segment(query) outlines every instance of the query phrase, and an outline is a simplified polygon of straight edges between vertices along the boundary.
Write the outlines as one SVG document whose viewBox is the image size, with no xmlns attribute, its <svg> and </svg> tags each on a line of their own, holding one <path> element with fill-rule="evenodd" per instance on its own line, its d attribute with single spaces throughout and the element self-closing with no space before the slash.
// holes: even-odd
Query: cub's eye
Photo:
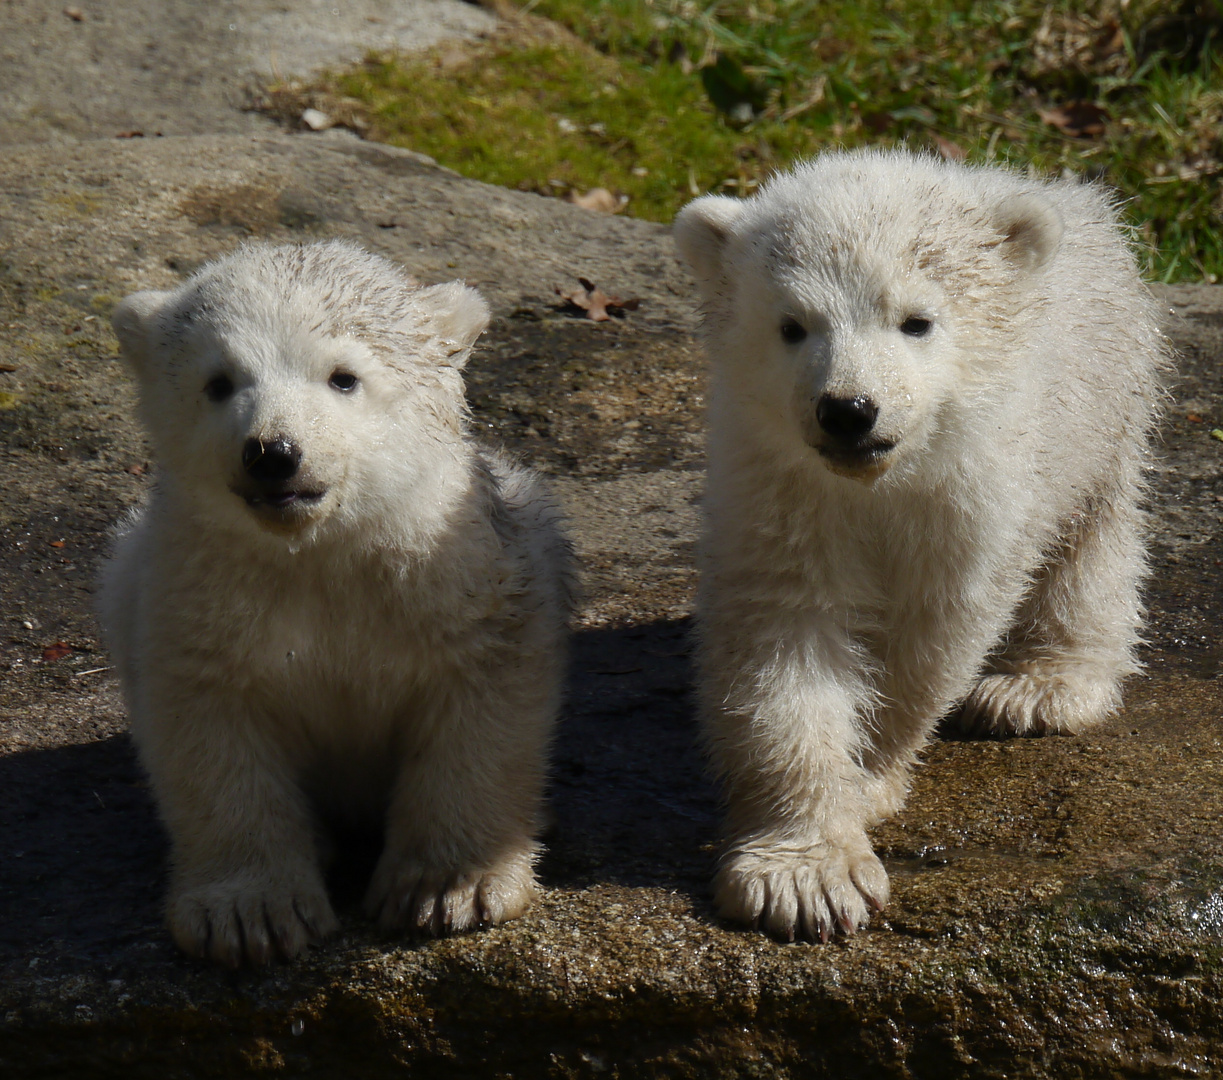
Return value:
<svg viewBox="0 0 1223 1080">
<path fill-rule="evenodd" d="M 228 376 L 221 374 L 213 377 L 204 387 L 204 393 L 211 402 L 220 403 L 228 399 L 234 392 L 234 384 Z"/>
<path fill-rule="evenodd" d="M 804 340 L 807 335 L 807 330 L 799 323 L 793 319 L 786 319 L 782 324 L 780 330 L 781 335 L 784 341 L 789 344 L 795 344 Z"/>
<path fill-rule="evenodd" d="M 328 381 L 328 385 L 332 388 L 342 393 L 347 393 L 352 391 L 358 384 L 358 377 L 348 372 L 338 370 L 333 372 Z"/>
<path fill-rule="evenodd" d="M 933 323 L 930 319 L 915 315 L 907 317 L 900 327 L 901 332 L 908 336 L 917 337 L 922 337 L 929 333 Z"/>
</svg>

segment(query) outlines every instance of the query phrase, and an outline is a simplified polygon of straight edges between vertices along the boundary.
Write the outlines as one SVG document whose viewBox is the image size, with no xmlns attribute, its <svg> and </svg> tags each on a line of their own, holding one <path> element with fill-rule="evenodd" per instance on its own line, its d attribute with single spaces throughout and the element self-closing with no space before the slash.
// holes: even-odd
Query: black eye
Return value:
<svg viewBox="0 0 1223 1080">
<path fill-rule="evenodd" d="M 784 341 L 789 344 L 795 344 L 804 340 L 807 335 L 807 330 L 799 323 L 793 319 L 786 319 L 782 324 L 780 329 L 781 335 Z"/>
<path fill-rule="evenodd" d="M 205 386 L 204 391 L 208 399 L 215 403 L 221 403 L 228 399 L 234 392 L 234 385 L 228 376 L 222 374 L 214 376 Z"/>
<path fill-rule="evenodd" d="M 348 372 L 338 370 L 333 372 L 328 381 L 328 385 L 339 392 L 347 393 L 353 390 L 358 384 L 358 378 L 354 375 Z"/>
<path fill-rule="evenodd" d="M 930 319 L 915 315 L 907 317 L 900 327 L 901 332 L 909 336 L 916 337 L 923 337 L 930 331 L 932 324 Z"/>
</svg>

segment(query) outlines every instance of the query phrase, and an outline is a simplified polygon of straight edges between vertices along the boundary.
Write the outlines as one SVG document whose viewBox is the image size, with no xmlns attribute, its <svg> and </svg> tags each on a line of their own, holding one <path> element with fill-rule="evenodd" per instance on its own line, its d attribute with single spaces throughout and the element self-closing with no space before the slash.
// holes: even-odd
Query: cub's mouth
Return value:
<svg viewBox="0 0 1223 1080">
<path fill-rule="evenodd" d="M 325 489 L 291 489 L 271 492 L 265 491 L 251 492 L 235 491 L 251 507 L 278 510 L 300 507 L 305 508 L 320 501 L 326 493 Z"/>
<path fill-rule="evenodd" d="M 327 488 L 281 485 L 269 487 L 243 486 L 231 487 L 232 492 L 244 501 L 262 525 L 277 531 L 295 531 L 313 520 L 327 493 Z"/>
<path fill-rule="evenodd" d="M 818 444 L 814 447 L 830 470 L 840 475 L 868 482 L 872 481 L 888 470 L 892 463 L 891 455 L 896 446 L 896 442 L 880 440 L 872 442 L 855 444 L 850 446 Z"/>
</svg>

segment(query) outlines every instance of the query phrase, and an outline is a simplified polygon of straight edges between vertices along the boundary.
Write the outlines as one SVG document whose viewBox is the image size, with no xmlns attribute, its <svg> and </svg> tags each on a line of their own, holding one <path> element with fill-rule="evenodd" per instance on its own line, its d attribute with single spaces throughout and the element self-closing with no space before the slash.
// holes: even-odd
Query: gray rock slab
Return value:
<svg viewBox="0 0 1223 1080">
<path fill-rule="evenodd" d="M 707 886 L 717 847 L 717 802 L 697 753 L 686 654 L 701 457 L 701 371 L 687 282 L 664 229 L 465 181 L 419 157 L 345 137 L 259 134 L 92 142 L 82 155 L 51 145 L 26 145 L 0 159 L 0 446 L 6 468 L 0 539 L 0 1075 L 17 1077 L 456 1076 L 1034 1077 L 1207 1076 L 1223 1074 L 1223 619 L 1223 444 L 1209 433 L 1223 424 L 1223 289 L 1165 289 L 1170 331 L 1184 354 L 1151 476 L 1155 531 L 1146 675 L 1131 682 L 1123 714 L 1083 738 L 931 743 L 905 811 L 874 834 L 894 879 L 893 903 L 863 934 L 825 946 L 786 945 L 718 923 Z M 372 852 L 355 842 L 331 879 L 344 931 L 303 961 L 261 972 L 221 973 L 176 956 L 159 921 L 166 845 L 128 739 L 117 689 L 90 612 L 91 586 L 110 525 L 143 494 L 154 467 L 132 418 L 133 392 L 106 321 L 115 300 L 130 289 L 164 285 L 251 235 L 283 240 L 354 237 L 430 281 L 463 276 L 490 295 L 496 318 L 468 374 L 475 423 L 551 474 L 568 507 L 585 569 L 586 599 L 575 625 L 571 684 L 555 758 L 543 899 L 522 921 L 486 932 L 427 944 L 380 938 L 355 909 Z M 625 319 L 598 325 L 562 313 L 554 290 L 580 274 L 644 303 Z"/>
<path fill-rule="evenodd" d="M 256 86 L 274 77 L 301 76 L 360 61 L 371 49 L 408 51 L 426 48 L 444 39 L 469 37 L 489 32 L 497 22 L 487 10 L 460 0 L 69 0 L 5 0 L 0 5 L 0 144 L 104 138 L 137 131 L 145 136 L 264 130 L 267 123 L 243 110 Z"/>
</svg>

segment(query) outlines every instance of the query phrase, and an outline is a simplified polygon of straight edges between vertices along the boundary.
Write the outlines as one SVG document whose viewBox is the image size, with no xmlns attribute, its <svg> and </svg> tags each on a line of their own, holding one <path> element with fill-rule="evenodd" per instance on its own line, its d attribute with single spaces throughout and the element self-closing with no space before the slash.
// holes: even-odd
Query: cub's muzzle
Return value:
<svg viewBox="0 0 1223 1080">
<path fill-rule="evenodd" d="M 303 455 L 301 449 L 291 440 L 281 435 L 268 438 L 250 438 L 244 444 L 241 457 L 243 476 L 234 491 L 256 510 L 276 519 L 289 520 L 319 501 L 326 494 L 326 489 L 315 486 L 299 475 Z"/>
<path fill-rule="evenodd" d="M 878 405 L 864 394 L 848 398 L 824 394 L 816 403 L 815 416 L 818 427 L 817 438 L 811 442 L 832 470 L 844 475 L 868 481 L 881 474 L 888 466 L 887 455 L 896 447 L 894 442 L 878 436 L 875 429 L 879 413 Z"/>
</svg>

